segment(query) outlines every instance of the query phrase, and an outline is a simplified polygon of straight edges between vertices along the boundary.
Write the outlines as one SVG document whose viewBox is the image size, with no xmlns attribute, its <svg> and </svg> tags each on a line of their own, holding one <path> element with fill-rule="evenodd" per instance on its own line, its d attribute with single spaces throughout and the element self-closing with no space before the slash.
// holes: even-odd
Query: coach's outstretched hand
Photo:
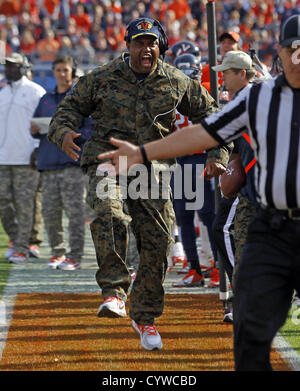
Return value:
<svg viewBox="0 0 300 391">
<path fill-rule="evenodd" d="M 110 160 L 112 165 L 115 167 L 115 171 L 118 176 L 119 173 L 126 172 L 132 166 L 143 162 L 143 160 L 139 147 L 129 142 L 113 138 L 110 139 L 111 144 L 119 148 L 118 149 L 109 151 L 98 155 L 98 160 Z M 122 157 L 126 157 L 128 159 L 122 159 Z M 101 168 L 101 164 L 97 167 Z M 106 165 L 108 163 L 102 163 Z"/>
<path fill-rule="evenodd" d="M 81 133 L 77 133 L 73 131 L 69 131 L 71 132 L 66 133 L 63 139 L 62 145 L 62 149 L 65 154 L 69 157 L 75 161 L 78 161 L 79 157 L 79 154 L 75 152 L 77 151 L 81 151 L 81 148 L 77 145 L 75 144 L 73 140 L 78 137 L 81 136 Z"/>
</svg>

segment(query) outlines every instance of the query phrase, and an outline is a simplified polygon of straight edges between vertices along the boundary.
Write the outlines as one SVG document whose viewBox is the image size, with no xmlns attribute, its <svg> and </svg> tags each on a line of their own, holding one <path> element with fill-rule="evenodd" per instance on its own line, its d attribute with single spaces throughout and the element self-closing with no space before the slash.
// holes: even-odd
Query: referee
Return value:
<svg viewBox="0 0 300 391">
<path fill-rule="evenodd" d="M 158 141 L 151 142 L 139 147 L 124 141 L 111 139 L 112 144 L 120 149 L 99 155 L 99 159 L 112 159 L 117 171 L 123 170 L 119 166 L 119 156 L 127 156 L 127 166 L 149 160 L 162 159 L 185 155 L 196 149 L 206 149 L 214 147 L 219 143 L 226 144 L 242 135 L 245 125 L 248 129 L 257 162 L 255 177 L 255 182 L 260 208 L 254 221 L 250 226 L 248 236 L 236 282 L 236 294 L 234 300 L 234 349 L 236 370 L 271 370 L 270 351 L 272 341 L 276 333 L 285 322 L 291 303 L 294 288 L 300 293 L 300 166 L 299 159 L 300 145 L 299 141 L 300 121 L 300 15 L 295 15 L 288 18 L 281 27 L 278 53 L 281 60 L 284 73 L 278 76 L 244 90 L 224 107 L 220 112 L 212 114 L 203 121 L 201 125 L 193 125 Z"/>
</svg>

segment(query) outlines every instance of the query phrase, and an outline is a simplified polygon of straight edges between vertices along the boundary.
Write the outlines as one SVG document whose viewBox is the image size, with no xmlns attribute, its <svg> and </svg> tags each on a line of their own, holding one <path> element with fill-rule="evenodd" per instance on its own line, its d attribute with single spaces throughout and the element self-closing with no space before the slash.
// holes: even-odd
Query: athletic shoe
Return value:
<svg viewBox="0 0 300 391">
<path fill-rule="evenodd" d="M 187 274 L 189 272 L 190 268 L 189 261 L 188 263 L 187 258 L 184 263 L 182 268 L 177 271 L 178 274 Z"/>
<path fill-rule="evenodd" d="M 223 320 L 224 323 L 228 323 L 232 324 L 233 322 L 233 314 L 232 310 L 230 311 L 229 309 L 225 314 Z"/>
<path fill-rule="evenodd" d="M 168 258 L 168 265 L 167 272 L 170 272 L 171 271 L 173 267 L 173 263 L 171 258 Z"/>
<path fill-rule="evenodd" d="M 48 264 L 49 267 L 55 269 L 64 261 L 65 261 L 66 257 L 63 255 L 61 256 L 55 256 L 51 257 L 51 258 Z"/>
<path fill-rule="evenodd" d="M 9 244 L 5 254 L 5 256 L 8 260 L 11 257 L 14 252 L 14 246 L 12 241 L 9 241 Z"/>
<path fill-rule="evenodd" d="M 23 264 L 28 262 L 28 258 L 24 253 L 14 252 L 13 253 L 8 260 L 10 263 L 19 264 Z"/>
<path fill-rule="evenodd" d="M 100 317 L 114 318 L 125 317 L 127 316 L 125 306 L 125 302 L 121 299 L 117 297 L 113 296 L 109 296 L 111 297 L 107 297 L 102 305 L 100 305 L 97 316 Z"/>
<path fill-rule="evenodd" d="M 40 251 L 38 246 L 36 245 L 30 245 L 29 248 L 29 256 L 31 256 L 35 258 L 39 258 L 40 254 Z"/>
<path fill-rule="evenodd" d="M 133 319 L 132 321 L 132 325 L 135 330 L 140 334 L 141 342 L 142 347 L 147 350 L 158 350 L 162 349 L 163 346 L 161 337 L 155 326 L 156 325 L 138 325 Z"/>
<path fill-rule="evenodd" d="M 220 285 L 219 278 L 219 269 L 215 268 L 214 268 L 211 275 L 211 280 L 209 284 L 208 283 L 208 287 L 218 287 Z"/>
<path fill-rule="evenodd" d="M 204 271 L 203 270 L 203 274 L 206 279 L 211 278 L 212 278 L 214 272 L 214 268 L 213 266 L 209 268 Z"/>
<path fill-rule="evenodd" d="M 204 286 L 204 277 L 202 274 L 201 276 L 197 273 L 195 269 L 190 269 L 190 270 L 186 276 L 181 280 L 176 282 L 173 282 L 172 285 L 174 287 L 191 287 L 195 286 L 199 287 L 200 286 Z"/>
<path fill-rule="evenodd" d="M 76 261 L 69 258 L 65 258 L 65 260 L 58 265 L 57 268 L 62 270 L 66 270 L 70 271 L 78 269 L 82 266 L 79 265 L 81 264 Z"/>
<path fill-rule="evenodd" d="M 173 265 L 174 266 L 177 264 L 175 263 L 184 262 L 186 258 L 185 255 L 182 243 L 180 242 L 175 242 L 175 243 L 172 248 L 171 255 L 171 257 Z"/>
<path fill-rule="evenodd" d="M 130 292 L 134 283 L 136 276 L 136 272 L 132 272 L 130 273 L 131 277 L 131 282 L 128 290 L 128 294 Z"/>
<path fill-rule="evenodd" d="M 213 255 L 209 255 L 202 251 L 201 251 L 199 255 L 199 259 L 201 270 L 206 270 L 214 266 L 214 260 L 212 256 Z"/>
</svg>

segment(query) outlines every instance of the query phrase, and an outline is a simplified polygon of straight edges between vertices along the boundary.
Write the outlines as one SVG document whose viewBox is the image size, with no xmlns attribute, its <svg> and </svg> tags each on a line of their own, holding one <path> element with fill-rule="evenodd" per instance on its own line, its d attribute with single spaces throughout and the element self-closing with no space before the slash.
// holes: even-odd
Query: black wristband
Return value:
<svg viewBox="0 0 300 391">
<path fill-rule="evenodd" d="M 143 158 L 143 163 L 146 164 L 151 162 L 149 161 L 145 150 L 144 145 L 141 144 L 139 147 L 141 153 Z"/>
</svg>

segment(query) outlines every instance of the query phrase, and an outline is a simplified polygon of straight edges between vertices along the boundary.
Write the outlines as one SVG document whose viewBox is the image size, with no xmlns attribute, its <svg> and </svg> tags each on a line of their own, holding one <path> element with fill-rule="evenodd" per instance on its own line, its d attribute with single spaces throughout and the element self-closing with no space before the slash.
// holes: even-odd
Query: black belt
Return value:
<svg viewBox="0 0 300 391">
<path fill-rule="evenodd" d="M 264 206 L 262 206 L 262 209 L 271 215 L 275 215 L 276 214 L 286 217 L 287 219 L 291 219 L 300 220 L 300 209 L 296 208 L 292 208 L 284 210 L 274 209 L 276 208 L 271 208 Z"/>
</svg>

